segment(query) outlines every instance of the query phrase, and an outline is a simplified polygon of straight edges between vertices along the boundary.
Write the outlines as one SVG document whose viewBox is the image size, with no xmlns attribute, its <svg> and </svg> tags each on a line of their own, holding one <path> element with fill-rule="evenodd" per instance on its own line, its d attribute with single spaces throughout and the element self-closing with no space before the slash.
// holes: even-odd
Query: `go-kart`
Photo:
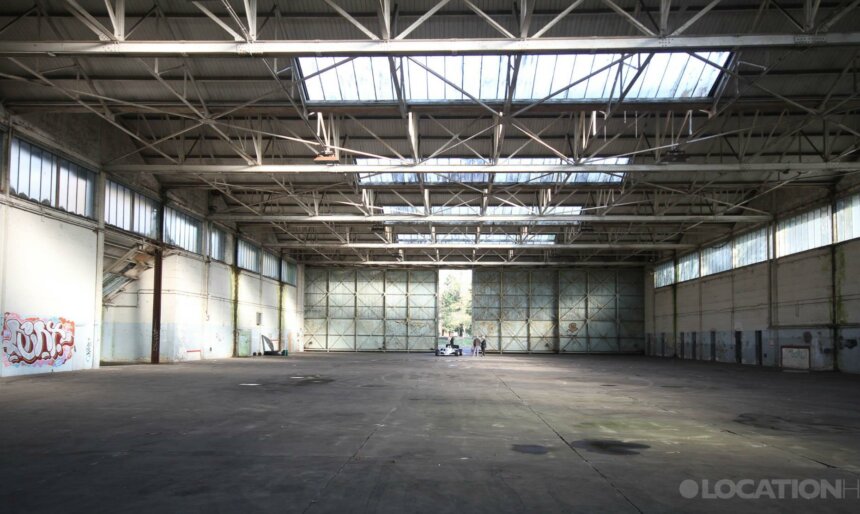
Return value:
<svg viewBox="0 0 860 514">
<path fill-rule="evenodd" d="M 445 347 L 439 348 L 437 347 L 435 354 L 437 356 L 462 356 L 462 349 L 457 345 L 446 345 Z"/>
</svg>

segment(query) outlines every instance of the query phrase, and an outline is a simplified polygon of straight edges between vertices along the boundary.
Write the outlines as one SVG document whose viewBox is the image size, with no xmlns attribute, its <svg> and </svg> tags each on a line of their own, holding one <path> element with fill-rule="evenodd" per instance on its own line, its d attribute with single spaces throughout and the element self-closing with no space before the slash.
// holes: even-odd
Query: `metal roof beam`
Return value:
<svg viewBox="0 0 860 514">
<path fill-rule="evenodd" d="M 757 223 L 770 221 L 771 217 L 767 215 L 588 215 L 407 215 L 376 215 L 370 216 L 333 214 L 316 216 L 267 214 L 241 214 L 218 213 L 210 215 L 210 219 L 217 221 L 246 222 L 257 222 L 264 223 L 275 222 L 297 224 L 323 223 L 364 224 L 387 223 L 413 223 L 458 224 L 478 223 L 520 225 L 525 223 L 546 222 L 570 224 L 582 222 L 601 223 Z"/>
<path fill-rule="evenodd" d="M 368 260 L 366 261 L 334 261 L 326 262 L 325 266 L 376 266 L 445 267 L 514 267 L 522 266 L 542 267 L 578 267 L 585 266 L 608 267 L 642 267 L 647 263 L 640 261 L 517 261 L 463 260 L 459 261 L 439 260 L 434 261 L 406 260 Z M 320 264 L 314 262 L 309 264 Z"/>
<path fill-rule="evenodd" d="M 552 244 L 530 244 L 514 243 L 510 244 L 472 243 L 334 243 L 311 241 L 305 242 L 297 241 L 267 244 L 268 248 L 303 249 L 366 249 L 383 250 L 442 249 L 465 250 L 596 250 L 677 250 L 695 248 L 695 244 L 675 243 L 574 243 Z"/>
<path fill-rule="evenodd" d="M 246 42 L 212 41 L 0 41 L 0 55 L 87 55 L 168 57 L 197 56 L 352 56 L 448 55 L 452 54 L 471 55 L 522 53 L 529 54 L 552 53 L 596 53 L 696 51 L 709 50 L 734 50 L 748 48 L 831 46 L 848 46 L 860 44 L 860 32 L 799 34 L 758 34 L 661 37 L 637 36 L 603 38 L 587 37 L 565 38 L 509 39 L 505 38 L 473 40 L 468 39 L 380 40 L 337 40 L 325 41 L 291 40 Z"/>
<path fill-rule="evenodd" d="M 118 164 L 105 167 L 106 171 L 117 173 L 157 173 L 222 174 L 226 173 L 243 174 L 265 173 L 276 174 L 333 175 L 348 173 L 402 173 L 425 174 L 448 173 L 502 173 L 521 174 L 582 173 L 586 174 L 609 173 L 671 173 L 676 172 L 701 174 L 711 172 L 796 172 L 805 173 L 821 171 L 860 171 L 860 162 L 835 162 L 795 163 L 732 163 L 634 164 L 545 165 L 430 165 L 374 166 L 343 164 L 327 165 L 308 164 L 230 165 L 206 164 Z"/>
</svg>

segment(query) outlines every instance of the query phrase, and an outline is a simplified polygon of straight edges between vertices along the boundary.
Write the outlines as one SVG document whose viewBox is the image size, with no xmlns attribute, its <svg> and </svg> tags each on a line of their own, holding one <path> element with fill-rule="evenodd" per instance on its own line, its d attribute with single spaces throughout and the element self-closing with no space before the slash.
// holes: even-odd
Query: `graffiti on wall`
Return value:
<svg viewBox="0 0 860 514">
<path fill-rule="evenodd" d="M 75 326 L 74 322 L 63 318 L 24 318 L 14 313 L 5 313 L 3 318 L 2 337 L 3 361 L 6 366 L 32 366 L 37 367 L 48 366 L 55 367 L 60 366 L 71 359 L 75 350 L 74 344 Z"/>
</svg>

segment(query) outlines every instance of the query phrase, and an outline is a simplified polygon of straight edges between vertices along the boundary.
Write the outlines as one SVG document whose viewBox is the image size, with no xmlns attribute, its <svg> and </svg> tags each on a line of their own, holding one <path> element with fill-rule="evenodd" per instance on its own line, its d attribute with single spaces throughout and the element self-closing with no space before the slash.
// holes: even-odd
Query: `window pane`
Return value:
<svg viewBox="0 0 860 514">
<path fill-rule="evenodd" d="M 262 274 L 266 277 L 274 279 L 279 279 L 279 259 L 273 254 L 264 251 L 262 254 Z"/>
<path fill-rule="evenodd" d="M 260 272 L 260 249 L 254 245 L 243 240 L 239 240 L 237 249 L 238 255 L 238 260 L 237 265 L 241 268 L 254 272 Z"/>
<path fill-rule="evenodd" d="M 10 171 L 10 184 L 11 192 L 39 202 L 43 204 L 83 216 L 93 217 L 93 201 L 95 173 L 52 153 L 13 137 L 11 150 Z"/>
<path fill-rule="evenodd" d="M 705 276 L 729 270 L 732 268 L 732 246 L 731 242 L 726 242 L 718 245 L 703 249 L 701 255 L 701 275 Z"/>
<path fill-rule="evenodd" d="M 841 199 L 837 201 L 836 214 L 835 218 L 837 235 L 837 243 L 851 239 L 860 237 L 860 194 L 856 194 L 850 197 Z"/>
<path fill-rule="evenodd" d="M 190 252 L 200 253 L 202 222 L 192 217 L 166 206 L 164 213 L 165 218 L 164 223 L 164 241 Z"/>
<path fill-rule="evenodd" d="M 690 253 L 678 259 L 678 278 L 679 282 L 695 279 L 699 277 L 699 253 Z"/>
<path fill-rule="evenodd" d="M 226 262 L 226 256 L 227 252 L 226 247 L 227 245 L 225 232 L 213 226 L 212 226 L 210 230 L 209 255 L 210 258 L 224 262 Z"/>
<path fill-rule="evenodd" d="M 736 268 L 757 263 L 762 262 L 768 259 L 769 251 L 769 241 L 767 228 L 763 228 L 737 237 L 733 240 L 733 267 Z"/>
<path fill-rule="evenodd" d="M 780 221 L 777 225 L 776 241 L 777 251 L 777 257 L 780 257 L 827 245 L 831 244 L 832 240 L 831 215 L 830 207 L 826 206 Z"/>
<path fill-rule="evenodd" d="M 667 261 L 656 266 L 654 274 L 655 282 L 655 287 L 662 287 L 673 284 L 675 281 L 675 268 L 674 261 Z"/>
</svg>

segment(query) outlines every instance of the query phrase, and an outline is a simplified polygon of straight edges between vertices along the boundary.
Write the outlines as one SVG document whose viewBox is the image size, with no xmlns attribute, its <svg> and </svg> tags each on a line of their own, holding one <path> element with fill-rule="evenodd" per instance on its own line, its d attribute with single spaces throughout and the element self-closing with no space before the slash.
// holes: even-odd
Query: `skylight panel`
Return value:
<svg viewBox="0 0 860 514">
<path fill-rule="evenodd" d="M 506 71 L 501 64 L 503 59 L 507 63 L 508 58 L 501 56 L 487 56 L 482 59 L 481 78 L 481 99 L 503 99 L 506 79 Z"/>
<path fill-rule="evenodd" d="M 400 243 L 421 243 L 428 244 L 432 242 L 432 238 L 431 234 L 425 233 L 411 233 L 407 234 L 397 234 L 397 241 Z"/>
<path fill-rule="evenodd" d="M 358 87 L 358 78 L 354 69 L 355 60 L 337 66 L 335 69 L 337 74 L 338 82 L 341 92 L 341 97 L 343 101 L 352 100 L 359 100 Z M 362 74 L 362 82 L 366 82 L 368 78 L 372 78 L 372 74 Z"/>
<path fill-rule="evenodd" d="M 405 80 L 408 85 L 409 99 L 415 101 L 428 100 L 427 92 L 428 88 L 428 73 L 419 63 L 426 65 L 427 58 L 423 57 L 415 57 L 407 61 Z M 431 74 L 430 77 L 436 79 Z"/>
<path fill-rule="evenodd" d="M 471 234 L 455 233 L 437 233 L 435 237 L 437 243 L 453 244 L 470 244 L 475 242 L 475 236 Z"/>
<path fill-rule="evenodd" d="M 396 173 L 379 171 L 375 172 L 359 173 L 359 184 L 365 185 L 370 184 L 409 184 L 418 182 L 418 178 L 416 174 L 412 173 L 394 172 Z M 411 162 L 398 159 L 384 158 L 356 158 L 355 163 L 361 166 L 375 166 L 381 168 L 392 166 L 399 166 L 412 163 Z"/>
<path fill-rule="evenodd" d="M 517 243 L 518 238 L 518 234 L 509 234 L 500 233 L 496 234 L 480 234 L 480 243 L 493 244 L 513 244 Z"/>
<path fill-rule="evenodd" d="M 553 206 L 547 208 L 545 212 L 548 215 L 577 215 L 581 214 L 582 208 L 581 206 Z"/>
<path fill-rule="evenodd" d="M 622 181 L 624 173 L 583 173 L 527 172 L 529 166 L 554 166 L 563 165 L 562 160 L 556 157 L 525 157 L 523 158 L 504 158 L 499 160 L 498 165 L 522 166 L 524 172 L 507 172 L 495 173 L 492 179 L 497 184 L 547 183 L 617 183 Z M 359 184 L 412 184 L 420 182 L 417 173 L 391 172 L 381 171 L 388 166 L 397 166 L 412 165 L 414 161 L 406 159 L 357 158 L 355 162 L 359 165 L 380 167 L 380 171 L 359 174 Z M 440 173 L 427 173 L 423 175 L 424 184 L 465 183 L 485 183 L 491 181 L 490 173 L 478 172 L 444 172 Z M 488 161 L 478 158 L 443 157 L 428 159 L 421 163 L 426 165 L 475 166 L 491 166 Z M 630 157 L 601 157 L 581 160 L 580 165 L 621 165 L 629 163 Z"/>
<path fill-rule="evenodd" d="M 522 239 L 522 244 L 540 245 L 541 244 L 554 244 L 556 235 L 554 234 L 529 234 Z"/>
<path fill-rule="evenodd" d="M 418 215 L 423 214 L 423 207 L 414 206 L 410 205 L 399 205 L 397 206 L 389 205 L 387 206 L 382 206 L 382 213 L 386 215 Z"/>
<path fill-rule="evenodd" d="M 486 215 L 497 216 L 520 215 L 533 215 L 537 214 L 539 210 L 537 207 L 504 205 L 500 206 L 487 206 L 486 211 Z"/>
<path fill-rule="evenodd" d="M 464 205 L 457 205 L 455 206 L 431 206 L 431 215 L 446 215 L 455 216 L 476 215 L 480 214 L 480 206 Z"/>
<path fill-rule="evenodd" d="M 553 97 L 549 101 L 602 101 L 621 96 L 649 55 L 641 53 L 633 55 L 611 54 L 554 54 L 522 56 L 513 98 L 521 102 L 539 100 L 574 83 L 578 83 Z M 403 72 L 405 101 L 421 103 L 469 100 L 469 96 L 485 101 L 498 102 L 505 98 L 508 73 L 513 57 L 502 55 L 478 56 L 423 56 L 394 58 Z M 300 57 L 298 61 L 303 75 L 310 78 L 304 80 L 309 102 L 363 102 L 367 101 L 396 102 L 388 57 L 358 57 L 352 60 L 332 57 Z M 656 52 L 626 96 L 627 101 L 641 100 L 707 98 L 722 73 L 720 69 L 684 52 Z M 724 66 L 730 54 L 726 52 L 701 52 L 695 54 L 719 66 Z"/>
<path fill-rule="evenodd" d="M 450 87 L 448 84 L 432 74 L 428 73 L 428 98 L 437 98 L 441 99 L 446 98 L 446 89 Z M 445 57 L 437 56 L 427 58 L 427 66 L 438 74 L 455 83 L 458 83 L 447 76 L 445 66 Z"/>
<path fill-rule="evenodd" d="M 369 101 L 396 101 L 396 96 L 394 92 L 389 63 L 387 57 L 358 57 L 351 60 L 338 57 L 300 57 L 298 60 L 302 75 L 309 78 L 304 81 L 309 101 L 314 102 Z M 320 70 L 326 70 L 314 76 Z"/>
<path fill-rule="evenodd" d="M 375 173 L 359 173 L 359 184 L 409 184 L 418 182 L 418 178 L 416 174 L 412 173 L 400 173 L 379 172 Z"/>
<path fill-rule="evenodd" d="M 425 174 L 424 181 L 429 184 L 448 183 L 456 182 L 461 183 L 477 183 L 488 182 L 488 174 L 484 173 L 475 173 L 471 172 L 463 173 L 433 173 Z"/>
</svg>

